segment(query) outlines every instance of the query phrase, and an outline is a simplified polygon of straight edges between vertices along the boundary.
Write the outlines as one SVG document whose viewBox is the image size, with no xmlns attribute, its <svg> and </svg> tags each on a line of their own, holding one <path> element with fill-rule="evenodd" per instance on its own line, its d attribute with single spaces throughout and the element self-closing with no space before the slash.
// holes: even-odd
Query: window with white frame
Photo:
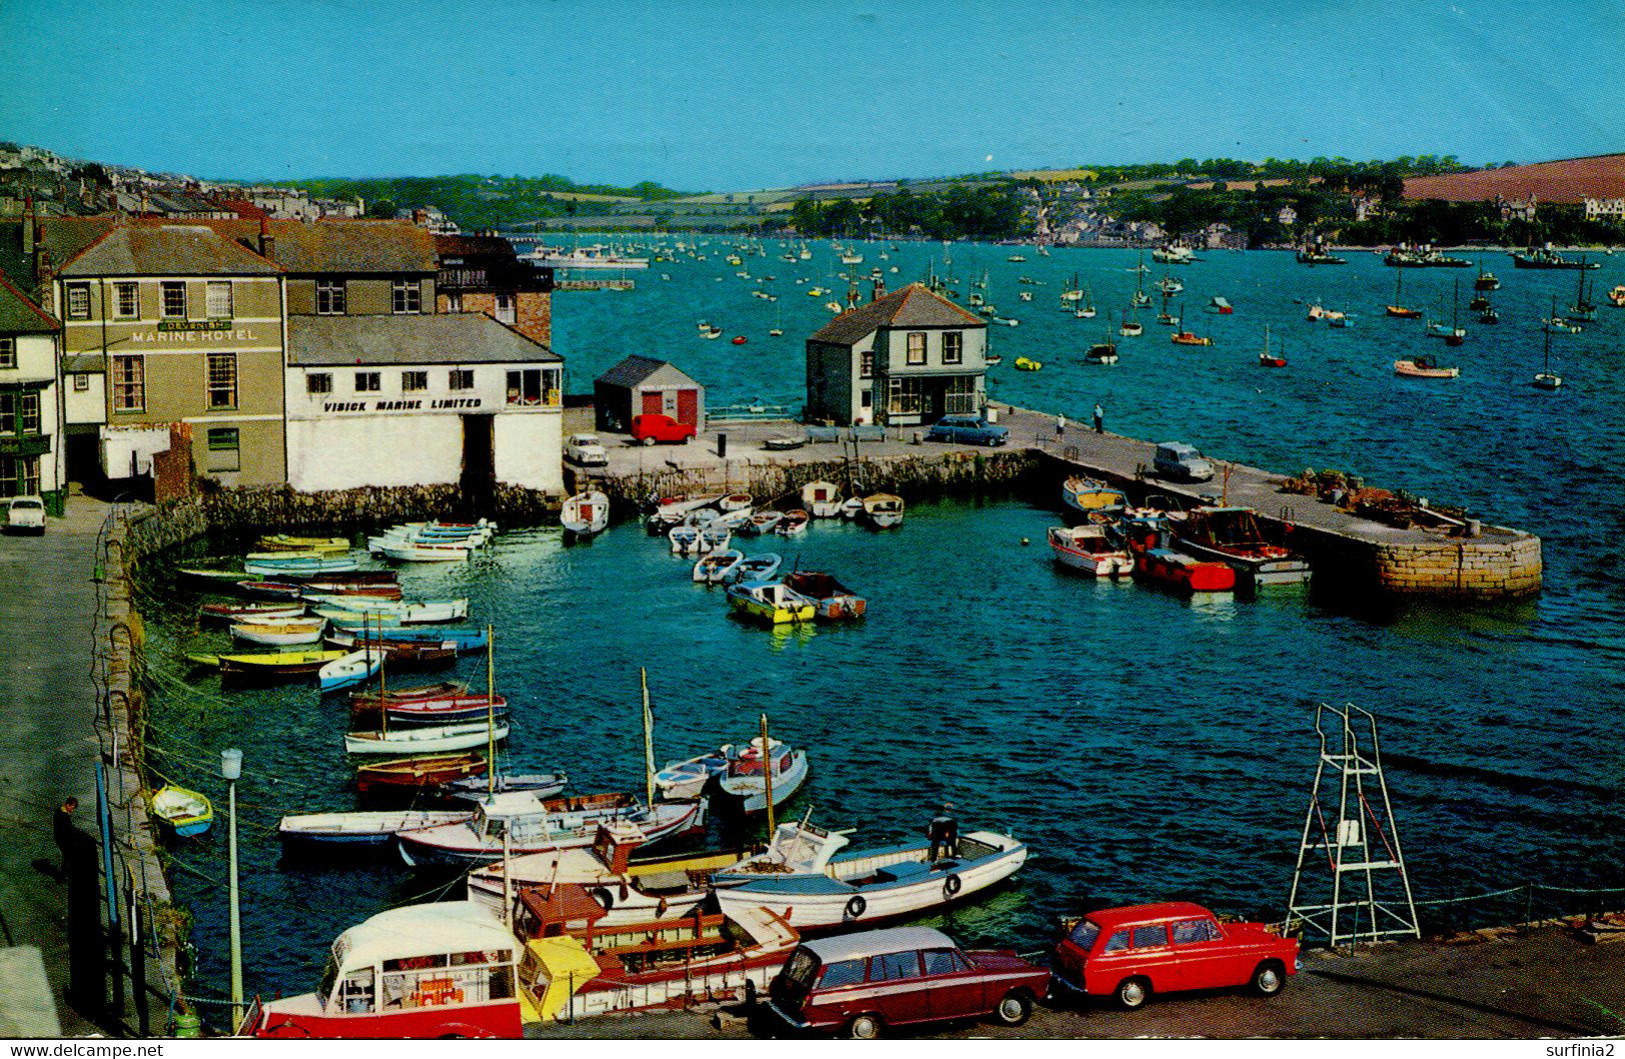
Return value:
<svg viewBox="0 0 1625 1059">
<path fill-rule="evenodd" d="M 211 319 L 231 319 L 233 315 L 233 289 L 231 281 L 209 281 L 206 290 L 206 298 L 207 316 Z"/>
<path fill-rule="evenodd" d="M 376 371 L 357 371 L 354 377 L 354 389 L 356 393 L 381 392 L 381 373 Z"/>
<path fill-rule="evenodd" d="M 506 324 L 514 324 L 516 319 L 515 300 L 513 294 L 495 294 L 495 316 L 497 320 Z"/>
<path fill-rule="evenodd" d="M 393 280 L 392 291 L 393 297 L 392 306 L 394 314 L 416 314 L 421 312 L 421 286 L 418 280 L 412 279 Z"/>
<path fill-rule="evenodd" d="M 507 396 L 506 401 L 507 405 L 527 406 L 556 405 L 560 403 L 559 383 L 560 377 L 557 369 L 525 369 L 507 371 Z"/>
<path fill-rule="evenodd" d="M 976 403 L 976 383 L 974 377 L 965 376 L 949 379 L 944 395 L 944 413 L 949 414 L 968 414 L 977 412 Z"/>
<path fill-rule="evenodd" d="M 20 421 L 21 431 L 26 434 L 39 434 L 41 425 L 40 394 L 36 391 L 26 391 L 20 394 Z"/>
<path fill-rule="evenodd" d="M 345 280 L 323 280 L 316 283 L 316 311 L 318 315 L 345 315 L 347 311 L 347 290 Z"/>
<path fill-rule="evenodd" d="M 207 376 L 206 383 L 208 407 L 212 409 L 222 409 L 235 408 L 237 404 L 237 359 L 235 353 L 221 353 L 207 355 Z"/>
<path fill-rule="evenodd" d="M 402 391 L 407 393 L 427 391 L 428 387 L 428 374 L 426 370 L 410 370 L 402 372 Z"/>
<path fill-rule="evenodd" d="M 875 365 L 875 353 L 871 350 L 867 351 L 863 351 L 860 355 L 860 368 L 859 377 L 863 379 L 873 378 Z"/>
<path fill-rule="evenodd" d="M 112 358 L 113 391 L 113 411 L 118 412 L 142 411 L 144 407 L 144 358 L 139 355 L 117 355 Z"/>
<path fill-rule="evenodd" d="M 15 496 L 38 495 L 40 490 L 39 456 L 22 456 L 20 457 L 0 457 L 0 496 Z"/>
<path fill-rule="evenodd" d="M 18 367 L 17 354 L 17 339 L 13 336 L 0 336 L 0 369 L 9 369 Z"/>
<path fill-rule="evenodd" d="M 119 319 L 136 319 L 140 317 L 139 294 L 139 284 L 133 281 L 119 281 L 114 283 L 114 318 Z"/>
<path fill-rule="evenodd" d="M 91 315 L 90 287 L 89 283 L 70 283 L 66 285 L 67 305 L 67 314 L 69 319 L 78 320 L 89 320 Z"/>
<path fill-rule="evenodd" d="M 210 471 L 236 471 L 240 469 L 240 428 L 223 428 L 209 428 L 206 437 L 207 454 L 206 469 Z"/>
<path fill-rule="evenodd" d="M 915 366 L 926 364 L 927 335 L 923 332 L 912 332 L 907 334 L 906 359 L 907 365 Z"/>
<path fill-rule="evenodd" d="M 162 301 L 161 302 L 162 316 L 166 318 L 178 318 L 183 319 L 187 317 L 187 307 L 186 284 L 182 281 L 164 281 L 161 285 Z"/>
<path fill-rule="evenodd" d="M 332 393 L 332 374 L 327 372 L 313 372 L 306 375 L 306 387 L 307 395 L 323 395 Z"/>
<path fill-rule="evenodd" d="M 449 390 L 454 391 L 466 391 L 474 389 L 474 371 L 470 369 L 451 369 L 449 373 Z"/>
<path fill-rule="evenodd" d="M 923 395 L 922 380 L 915 378 L 891 378 L 889 382 L 887 410 L 887 414 L 918 414 L 922 411 Z"/>
<path fill-rule="evenodd" d="M 72 389 L 77 392 L 81 392 L 88 391 L 90 387 L 90 373 L 74 373 L 72 377 Z"/>
<path fill-rule="evenodd" d="M 942 364 L 947 365 L 957 365 L 963 363 L 963 332 L 957 331 L 947 331 L 942 334 Z"/>
</svg>

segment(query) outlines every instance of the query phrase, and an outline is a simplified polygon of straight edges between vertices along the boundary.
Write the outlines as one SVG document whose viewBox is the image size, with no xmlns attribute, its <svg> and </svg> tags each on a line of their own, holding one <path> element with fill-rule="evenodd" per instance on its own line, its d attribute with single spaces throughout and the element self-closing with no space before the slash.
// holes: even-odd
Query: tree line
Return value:
<svg viewBox="0 0 1625 1059">
<path fill-rule="evenodd" d="M 933 239 L 966 239 L 987 241 L 1022 237 L 1031 233 L 1023 202 L 1015 184 L 975 186 L 957 185 L 943 192 L 916 193 L 904 187 L 893 193 L 879 193 L 862 204 L 846 198 L 820 202 L 807 198 L 796 200 L 790 212 L 790 222 L 801 236 L 848 238 L 885 237 L 921 237 Z"/>
</svg>

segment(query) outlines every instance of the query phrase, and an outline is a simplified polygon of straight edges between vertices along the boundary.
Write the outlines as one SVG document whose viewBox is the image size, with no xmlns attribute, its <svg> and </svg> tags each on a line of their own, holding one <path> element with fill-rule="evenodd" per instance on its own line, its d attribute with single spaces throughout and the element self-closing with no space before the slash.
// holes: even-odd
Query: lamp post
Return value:
<svg viewBox="0 0 1625 1059">
<path fill-rule="evenodd" d="M 243 991 L 238 866 L 235 785 L 241 773 L 242 751 L 236 748 L 221 750 L 221 774 L 228 784 L 230 937 L 232 1024 L 235 1029 L 242 1015 Z"/>
</svg>

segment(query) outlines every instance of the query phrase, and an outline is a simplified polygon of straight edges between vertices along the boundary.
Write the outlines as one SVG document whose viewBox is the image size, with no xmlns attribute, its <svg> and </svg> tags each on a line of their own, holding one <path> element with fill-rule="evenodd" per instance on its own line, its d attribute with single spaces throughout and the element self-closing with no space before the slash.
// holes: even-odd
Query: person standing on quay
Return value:
<svg viewBox="0 0 1625 1059">
<path fill-rule="evenodd" d="M 1055 427 L 1055 435 L 1058 440 L 1064 439 L 1066 428 L 1066 420 L 1063 414 L 1057 416 Z"/>
<path fill-rule="evenodd" d="M 1094 429 L 1097 434 L 1103 434 L 1104 409 L 1098 401 L 1094 405 L 1093 412 L 1093 419 Z"/>
<path fill-rule="evenodd" d="M 60 853 L 60 866 L 53 874 L 58 882 L 65 881 L 70 863 L 79 837 L 74 823 L 73 816 L 79 804 L 76 797 L 69 796 L 53 811 L 52 824 L 53 837 Z"/>
</svg>

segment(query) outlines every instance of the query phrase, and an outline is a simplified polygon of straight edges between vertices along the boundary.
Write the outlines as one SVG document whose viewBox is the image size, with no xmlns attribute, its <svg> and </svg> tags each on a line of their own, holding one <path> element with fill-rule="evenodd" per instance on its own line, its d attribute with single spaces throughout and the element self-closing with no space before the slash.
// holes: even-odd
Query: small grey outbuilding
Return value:
<svg viewBox="0 0 1625 1059">
<path fill-rule="evenodd" d="M 594 380 L 595 427 L 602 432 L 624 432 L 629 430 L 633 417 L 643 414 L 665 414 L 680 423 L 693 425 L 700 433 L 705 430 L 705 388 L 685 373 L 668 362 L 632 354 Z"/>
</svg>

